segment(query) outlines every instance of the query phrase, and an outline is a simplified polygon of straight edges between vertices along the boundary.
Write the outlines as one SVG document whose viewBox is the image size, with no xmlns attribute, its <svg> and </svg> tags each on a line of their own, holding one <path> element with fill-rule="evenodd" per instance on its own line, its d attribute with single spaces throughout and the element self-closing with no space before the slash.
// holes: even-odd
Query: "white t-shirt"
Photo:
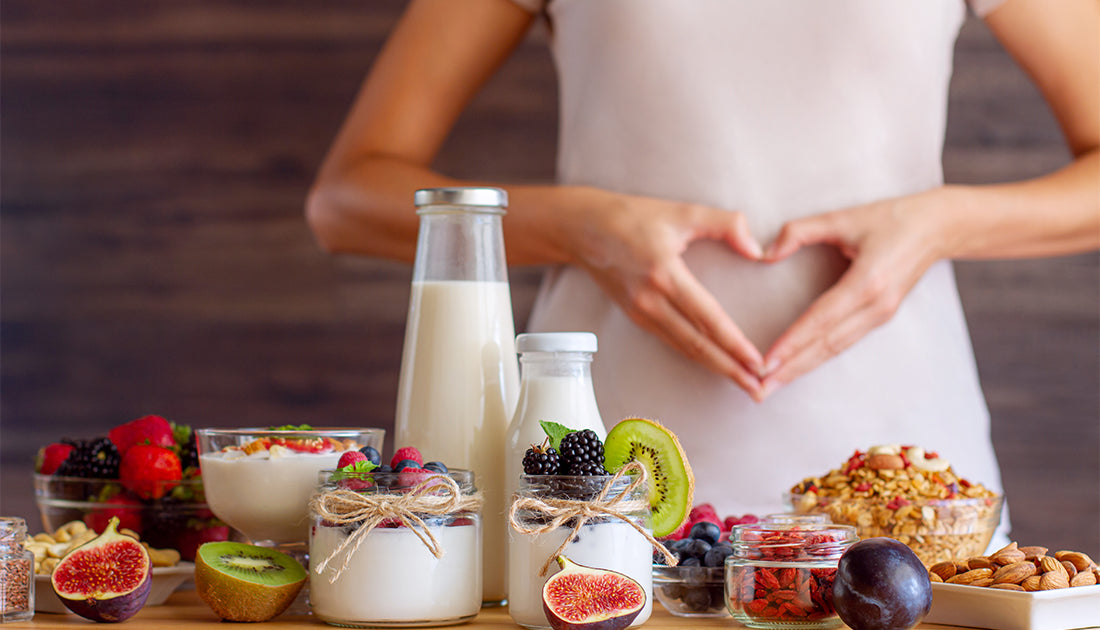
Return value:
<svg viewBox="0 0 1100 630">
<path fill-rule="evenodd" d="M 550 0 L 514 0 L 532 10 L 547 10 L 560 86 L 559 182 L 698 203 L 744 212 L 756 238 L 766 245 L 790 219 L 937 187 L 943 183 L 941 162 L 954 43 L 967 8 L 962 0 L 768 0 Z M 631 322 L 580 268 L 560 267 L 547 274 L 528 325 L 531 331 L 593 331 L 600 340 L 593 371 L 598 402 L 607 425 L 632 414 L 658 419 L 678 434 L 696 473 L 696 502 L 713 502 L 722 515 L 782 511 L 781 495 L 799 480 L 839 467 L 856 450 L 879 444 L 914 444 L 947 457 L 961 476 L 1000 490 L 1001 481 L 991 442 L 990 426 L 950 262 L 936 263 L 906 298 L 893 319 L 838 356 L 758 404 L 733 383 L 689 361 Z M 745 261 L 721 243 L 699 242 L 685 253 L 690 267 L 763 353 L 843 270 L 847 262 L 831 247 L 811 248 L 775 265 Z"/>
</svg>

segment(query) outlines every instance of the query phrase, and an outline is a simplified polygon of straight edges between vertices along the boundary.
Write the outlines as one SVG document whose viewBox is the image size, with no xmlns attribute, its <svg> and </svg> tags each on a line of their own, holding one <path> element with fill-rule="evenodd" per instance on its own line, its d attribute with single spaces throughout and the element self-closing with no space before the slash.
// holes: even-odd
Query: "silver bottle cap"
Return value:
<svg viewBox="0 0 1100 630">
<path fill-rule="evenodd" d="M 414 195 L 414 205 L 419 208 L 425 206 L 438 205 L 463 206 L 496 207 L 502 208 L 507 207 L 507 194 L 505 190 L 493 187 L 442 187 L 440 188 L 429 188 L 417 190 Z"/>
</svg>

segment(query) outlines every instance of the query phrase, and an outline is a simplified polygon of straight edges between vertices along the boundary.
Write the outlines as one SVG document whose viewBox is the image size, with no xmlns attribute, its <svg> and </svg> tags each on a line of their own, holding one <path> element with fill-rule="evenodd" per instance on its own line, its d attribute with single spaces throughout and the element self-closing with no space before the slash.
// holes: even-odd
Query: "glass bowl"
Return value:
<svg viewBox="0 0 1100 630">
<path fill-rule="evenodd" d="M 728 617 L 729 613 L 725 603 L 724 580 L 724 567 L 680 566 L 673 567 L 662 565 L 653 565 L 653 587 L 658 601 L 673 615 L 683 617 Z"/>
<path fill-rule="evenodd" d="M 797 513 L 826 513 L 833 523 L 855 526 L 860 539 L 883 536 L 893 538 L 909 546 L 926 566 L 945 561 L 983 555 L 988 546 L 1001 519 L 1003 496 L 973 498 L 888 500 L 880 498 L 843 498 L 822 496 L 811 493 L 805 494 L 787 493 L 785 499 Z"/>
<path fill-rule="evenodd" d="M 116 480 L 36 474 L 34 478 L 35 497 L 44 532 L 51 533 L 70 521 L 81 521 L 101 533 L 111 517 L 116 515 L 120 521 L 119 527 L 132 530 L 152 547 L 178 549 L 183 560 L 193 560 L 196 548 L 204 542 L 228 539 L 230 529 L 211 512 L 206 502 L 202 478 L 163 482 L 165 491 L 152 493 L 164 495 L 157 499 L 141 499 L 128 491 Z"/>
</svg>

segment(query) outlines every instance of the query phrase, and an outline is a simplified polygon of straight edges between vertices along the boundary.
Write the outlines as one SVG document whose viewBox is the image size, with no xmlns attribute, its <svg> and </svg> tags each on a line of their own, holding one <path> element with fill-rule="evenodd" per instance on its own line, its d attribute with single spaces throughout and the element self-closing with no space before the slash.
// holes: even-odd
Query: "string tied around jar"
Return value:
<svg viewBox="0 0 1100 630">
<path fill-rule="evenodd" d="M 311 498 L 310 507 L 312 513 L 327 523 L 335 526 L 358 524 L 356 531 L 345 539 L 334 551 L 316 565 L 314 571 L 320 576 L 335 559 L 343 554 L 343 560 L 338 568 L 331 572 L 329 582 L 334 583 L 347 568 L 351 558 L 371 531 L 386 520 L 396 519 L 415 534 L 436 559 L 441 559 L 445 551 L 421 516 L 441 516 L 458 512 L 479 512 L 483 503 L 482 493 L 463 494 L 457 483 L 450 476 L 434 475 L 419 483 L 406 493 L 396 494 L 365 494 L 352 490 L 341 488 L 318 493 Z"/>
<path fill-rule="evenodd" d="M 590 500 L 563 499 L 551 497 L 516 497 L 510 506 L 508 518 L 511 527 L 519 533 L 536 536 L 553 531 L 572 520 L 572 531 L 546 561 L 537 575 L 544 577 L 557 556 L 563 554 L 570 541 L 576 537 L 580 530 L 589 519 L 603 517 L 617 518 L 628 524 L 645 537 L 654 548 L 661 552 L 669 566 L 676 566 L 677 560 L 661 542 L 627 515 L 651 508 L 646 501 L 626 499 L 646 480 L 647 474 L 643 465 L 635 460 L 625 465 L 606 482 L 596 496 Z M 547 523 L 531 526 L 524 525 L 516 515 L 521 511 L 536 513 L 549 519 Z M 609 497 L 612 488 L 625 474 L 635 473 L 630 483 L 619 492 Z"/>
</svg>

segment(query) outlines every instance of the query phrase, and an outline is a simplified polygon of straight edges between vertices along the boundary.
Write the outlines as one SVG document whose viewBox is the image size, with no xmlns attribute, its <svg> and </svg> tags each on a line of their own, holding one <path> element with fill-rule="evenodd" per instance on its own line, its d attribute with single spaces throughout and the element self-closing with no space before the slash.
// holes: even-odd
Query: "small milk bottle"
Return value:
<svg viewBox="0 0 1100 630">
<path fill-rule="evenodd" d="M 597 348 L 597 336 L 588 332 L 521 333 L 516 339 L 516 350 L 520 353 L 521 379 L 519 399 L 507 436 L 507 460 L 505 464 L 507 496 L 511 497 L 518 487 L 523 473 L 522 460 L 527 449 L 533 445 L 542 443 L 547 436 L 538 421 L 544 420 L 561 424 L 576 430 L 592 429 L 603 441 L 607 434 L 596 402 L 591 373 L 591 363 Z"/>
<path fill-rule="evenodd" d="M 417 190 L 415 198 L 420 224 L 399 382 L 395 426 L 395 447 L 416 446 L 426 458 L 442 461 L 449 466 L 473 471 L 483 492 L 483 596 L 486 603 L 498 603 L 506 599 L 506 530 L 504 470 L 505 435 L 517 401 L 519 383 L 513 319 L 503 243 L 502 218 L 507 201 L 505 191 L 497 188 L 436 188 Z"/>
</svg>

